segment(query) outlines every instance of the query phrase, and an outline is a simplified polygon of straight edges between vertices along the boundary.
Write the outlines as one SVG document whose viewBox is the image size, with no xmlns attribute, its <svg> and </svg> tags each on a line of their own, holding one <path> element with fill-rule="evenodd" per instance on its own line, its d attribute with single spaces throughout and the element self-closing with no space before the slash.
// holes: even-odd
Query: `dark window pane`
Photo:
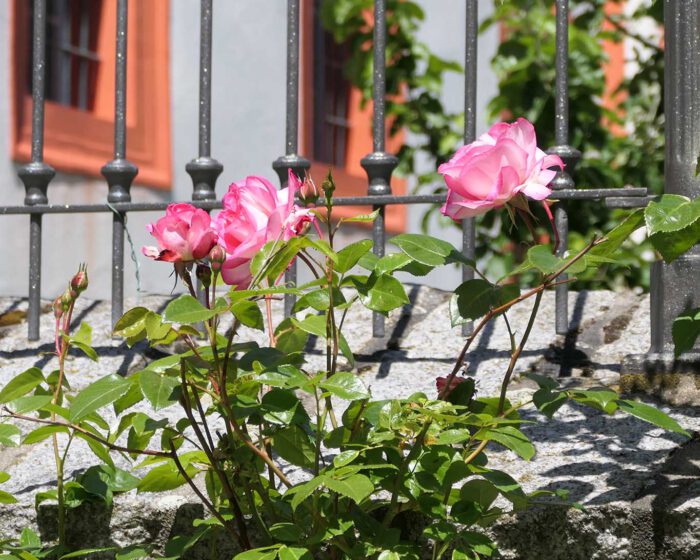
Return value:
<svg viewBox="0 0 700 560">
<path fill-rule="evenodd" d="M 345 166 L 347 140 L 349 127 L 348 114 L 350 84 L 344 74 L 344 67 L 349 57 L 349 50 L 347 44 L 337 44 L 332 35 L 323 28 L 318 15 L 318 2 L 315 2 L 316 8 L 314 15 L 314 89 L 313 108 L 314 126 L 312 159 L 340 167 Z"/>
<path fill-rule="evenodd" d="M 102 6 L 102 0 L 47 0 L 46 80 L 46 99 L 57 103 L 89 111 L 94 108 L 97 75 L 99 60 L 97 53 L 100 13 Z M 31 53 L 32 21 L 33 10 L 30 9 L 28 22 L 30 47 Z M 28 76 L 31 82 L 31 56 L 27 62 L 29 66 Z"/>
</svg>

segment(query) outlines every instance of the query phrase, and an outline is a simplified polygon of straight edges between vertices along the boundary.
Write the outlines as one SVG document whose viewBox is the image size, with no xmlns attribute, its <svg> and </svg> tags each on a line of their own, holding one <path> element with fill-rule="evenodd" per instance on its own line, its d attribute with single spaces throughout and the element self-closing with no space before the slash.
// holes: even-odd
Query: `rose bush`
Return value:
<svg viewBox="0 0 700 560">
<path fill-rule="evenodd" d="M 508 391 L 545 291 L 570 275 L 610 260 L 623 241 L 646 222 L 654 245 L 670 261 L 698 239 L 692 223 L 675 222 L 670 236 L 662 215 L 690 202 L 674 196 L 632 213 L 604 238 L 593 238 L 579 253 L 556 257 L 548 246 L 534 245 L 517 271 L 530 270 L 539 278 L 532 287 L 513 284 L 518 277 L 492 282 L 482 274 L 457 286 L 449 306 L 452 325 L 474 320 L 474 326 L 453 366 L 436 379 L 437 392 L 376 401 L 355 371 L 352 350 L 342 331 L 348 309 L 356 303 L 384 315 L 410 302 L 395 272 L 422 274 L 452 263 L 476 267 L 448 242 L 422 235 L 401 234 L 390 240 L 400 251 L 379 257 L 373 254 L 370 239 L 335 248 L 335 233 L 345 220 L 333 218 L 333 178 L 323 183 L 324 207 L 312 211 L 295 206 L 294 195 L 300 182 L 291 176 L 288 189 L 276 192 L 267 180 L 253 176 L 232 185 L 213 223 L 185 205 L 176 205 L 152 229 L 159 243 L 157 258 L 166 250 L 189 292 L 169 302 L 163 314 L 141 307 L 130 309 L 113 329 L 131 345 L 143 341 L 158 347 L 180 341 L 188 350 L 154 361 L 127 378 L 112 373 L 74 394 L 65 378 L 64 358 L 71 346 L 96 359 L 86 325 L 74 334 L 68 333 L 74 296 L 72 285 L 56 303 L 58 374 L 45 375 L 35 367 L 21 374 L 0 391 L 3 417 L 38 423 L 40 427 L 21 436 L 26 444 L 53 436 L 58 459 L 56 492 L 42 494 L 38 502 L 55 499 L 59 505 L 58 542 L 45 544 L 27 528 L 19 541 L 0 541 L 0 552 L 11 558 L 74 557 L 94 551 L 72 551 L 64 510 L 89 500 L 110 504 L 116 492 L 163 492 L 187 484 L 208 511 L 186 534 L 174 534 L 163 550 L 148 542 L 115 551 L 120 559 L 185 557 L 193 547 L 206 542 L 213 558 L 235 555 L 236 560 L 296 560 L 329 559 L 416 560 L 426 557 L 478 560 L 495 556 L 497 547 L 483 530 L 505 513 L 504 502 L 517 512 L 544 498 L 566 506 L 566 492 L 525 491 L 513 477 L 488 463 L 489 447 L 499 444 L 526 461 L 537 453 L 524 428 L 523 410 L 533 407 L 549 418 L 565 403 L 592 408 L 606 414 L 627 413 L 663 428 L 688 435 L 674 420 L 647 404 L 626 398 L 609 388 L 560 387 L 556 379 L 526 373 L 540 388 L 522 401 L 511 401 Z M 557 161 L 537 151 L 533 131 L 521 121 L 500 126 L 455 157 L 448 181 L 472 197 L 457 212 L 505 204 L 515 196 L 543 197 Z M 488 323 L 502 317 L 509 327 L 511 354 L 498 395 L 477 395 L 473 378 L 461 375 L 473 343 Z M 62 467 L 73 439 L 86 440 L 100 463 L 64 485 Z M 259 305 L 286 294 L 298 296 L 292 315 L 275 324 L 271 312 L 265 318 Z M 315 280 L 300 286 L 280 285 L 277 280 L 295 257 L 307 266 Z M 527 328 L 516 336 L 507 320 L 510 310 L 527 299 L 533 302 Z M 9 422 L 0 424 L 4 445 L 17 444 L 21 429 Z M 242 326 L 267 331 L 269 345 L 241 338 Z M 310 336 L 321 338 L 326 360 L 307 359 Z M 129 473 L 114 466 L 111 452 L 136 461 L 139 468 Z M 194 264 L 205 292 L 204 305 L 195 295 L 191 273 Z M 419 537 L 406 529 L 406 517 L 422 520 L 426 530 Z M 112 426 L 101 412 L 111 406 L 119 420 Z M 325 224 L 324 236 L 315 238 L 309 222 Z M 353 222 L 372 222 L 377 213 L 352 218 Z M 165 407 L 179 407 L 180 415 L 160 415 Z M 299 468 L 299 480 L 288 477 L 290 466 Z M 219 294 L 222 281 L 233 286 Z M 0 501 L 13 499 L 0 491 Z M 84 288 L 87 278 L 74 280 Z"/>
</svg>

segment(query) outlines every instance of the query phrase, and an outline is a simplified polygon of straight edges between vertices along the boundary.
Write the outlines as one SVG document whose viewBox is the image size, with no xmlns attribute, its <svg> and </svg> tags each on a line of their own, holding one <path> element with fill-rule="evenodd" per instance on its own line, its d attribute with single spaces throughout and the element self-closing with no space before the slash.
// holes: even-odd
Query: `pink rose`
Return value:
<svg viewBox="0 0 700 560">
<path fill-rule="evenodd" d="M 161 261 L 174 262 L 188 262 L 204 258 L 216 243 L 217 235 L 212 227 L 210 215 L 204 210 L 196 208 L 192 204 L 180 203 L 169 205 L 166 210 L 166 215 L 158 220 L 155 224 L 147 224 L 147 230 L 157 239 L 158 247 L 145 246 L 141 249 L 145 256 Z"/>
<path fill-rule="evenodd" d="M 448 190 L 447 201 L 440 211 L 445 215 L 457 220 L 482 214 L 493 208 L 501 207 L 518 194 L 537 200 L 543 200 L 551 194 L 551 189 L 547 187 L 557 174 L 551 167 L 564 168 L 562 160 L 557 155 L 548 155 L 538 148 L 533 124 L 521 117 L 514 123 L 498 123 L 492 126 L 489 131 L 470 144 L 460 148 L 450 160 L 439 167 L 438 172 L 444 176 Z"/>
<path fill-rule="evenodd" d="M 219 237 L 219 244 L 225 249 L 227 256 L 221 270 L 223 280 L 230 285 L 234 285 L 239 289 L 247 288 L 252 278 L 249 268 L 251 260 L 267 242 L 277 240 L 287 240 L 303 233 L 306 225 L 314 220 L 314 215 L 309 211 L 296 206 L 294 197 L 300 182 L 290 171 L 289 187 L 278 190 L 265 178 L 256 176 L 249 176 L 242 181 L 231 184 L 227 193 L 223 198 L 224 209 L 215 217 L 214 225 Z"/>
<path fill-rule="evenodd" d="M 447 383 L 447 378 L 442 376 L 436 377 L 436 388 L 438 395 L 442 395 L 443 392 Z M 449 389 L 447 391 L 445 396 L 449 395 L 457 386 L 466 380 L 466 378 L 460 377 L 455 377 L 451 380 Z"/>
</svg>

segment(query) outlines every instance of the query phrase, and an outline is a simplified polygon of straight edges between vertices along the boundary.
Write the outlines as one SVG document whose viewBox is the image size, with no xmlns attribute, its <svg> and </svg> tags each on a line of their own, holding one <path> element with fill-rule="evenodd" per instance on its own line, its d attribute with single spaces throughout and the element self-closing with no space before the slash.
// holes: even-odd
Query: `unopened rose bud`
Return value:
<svg viewBox="0 0 700 560">
<path fill-rule="evenodd" d="M 200 283 L 206 288 L 210 287 L 211 281 L 211 270 L 207 265 L 198 264 L 196 270 L 196 275 Z"/>
<path fill-rule="evenodd" d="M 306 206 L 311 206 L 315 205 L 320 195 L 319 190 L 311 177 L 307 172 L 303 182 L 299 188 L 298 197 L 301 202 Z"/>
<path fill-rule="evenodd" d="M 211 250 L 209 254 L 211 269 L 215 272 L 219 272 L 225 260 L 226 256 L 225 250 L 219 245 L 215 245 Z"/>
<path fill-rule="evenodd" d="M 72 279 L 70 283 L 70 287 L 75 294 L 74 297 L 76 297 L 85 290 L 88 286 L 88 281 L 87 266 L 81 263 L 79 270 Z"/>
<path fill-rule="evenodd" d="M 57 297 L 54 301 L 52 306 L 53 308 L 54 315 L 56 319 L 60 319 L 62 316 L 64 312 L 62 303 L 62 299 L 61 297 Z"/>
<path fill-rule="evenodd" d="M 73 295 L 71 287 L 69 286 L 60 298 L 61 305 L 64 312 L 68 311 L 75 300 L 75 298 Z"/>
</svg>

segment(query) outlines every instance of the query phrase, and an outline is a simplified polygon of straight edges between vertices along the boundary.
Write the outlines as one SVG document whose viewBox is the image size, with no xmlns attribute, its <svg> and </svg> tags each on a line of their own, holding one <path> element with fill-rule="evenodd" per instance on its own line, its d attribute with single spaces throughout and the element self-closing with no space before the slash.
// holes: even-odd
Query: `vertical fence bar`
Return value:
<svg viewBox="0 0 700 560">
<path fill-rule="evenodd" d="M 385 152 L 385 105 L 386 83 L 386 0 L 374 0 L 373 60 L 373 152 L 362 159 L 361 164 L 368 176 L 369 184 L 368 195 L 391 195 L 390 179 L 393 171 L 398 164 L 398 160 L 395 156 Z M 386 239 L 385 206 L 375 206 L 374 209 L 379 211 L 378 215 L 373 224 L 373 253 L 379 257 L 384 256 Z M 383 337 L 385 333 L 384 315 L 374 312 L 373 317 L 373 337 Z"/>
<path fill-rule="evenodd" d="M 108 184 L 108 203 L 131 201 L 130 189 L 133 180 L 138 172 L 138 168 L 126 159 L 126 87 L 128 0 L 117 0 L 115 89 L 114 159 L 103 166 L 101 172 Z M 123 313 L 124 301 L 124 239 L 125 213 L 113 211 L 112 242 L 112 304 L 111 317 L 113 326 Z"/>
<path fill-rule="evenodd" d="M 285 154 L 273 162 L 272 166 L 279 177 L 281 188 L 286 187 L 288 182 L 288 170 L 291 169 L 298 177 L 303 178 L 305 171 L 310 168 L 310 162 L 298 155 L 298 126 L 299 104 L 299 47 L 300 9 L 300 0 L 287 0 L 287 55 L 286 78 L 286 113 Z M 295 297 L 291 294 L 285 294 L 284 307 L 285 316 L 291 315 L 295 302 Z M 297 279 L 296 261 L 291 264 L 285 275 L 285 281 L 295 284 Z"/>
<path fill-rule="evenodd" d="M 465 52 L 465 112 L 464 141 L 465 145 L 473 142 L 476 138 L 477 71 L 478 27 L 478 0 L 466 0 L 466 29 Z M 462 242 L 464 255 L 468 258 L 475 260 L 475 249 L 476 235 L 474 218 L 467 218 L 462 221 Z M 471 267 L 463 266 L 461 279 L 465 282 L 474 278 L 474 271 Z M 471 321 L 462 326 L 463 336 L 472 333 L 473 325 Z"/>
<path fill-rule="evenodd" d="M 569 137 L 568 84 L 569 52 L 568 46 L 569 36 L 569 0 L 556 0 L 556 55 L 555 64 L 556 72 L 555 95 L 555 145 L 547 152 L 560 156 L 566 165 L 565 170 L 558 173 L 552 184 L 553 190 L 572 189 L 575 185 L 571 175 L 581 155 L 578 151 L 568 145 Z M 568 284 L 560 284 L 555 289 L 555 329 L 558 334 L 564 334 L 568 332 L 569 323 L 568 316 Z M 566 201 L 559 201 L 554 209 L 555 226 L 559 234 L 560 242 L 557 252 L 557 256 L 563 256 L 568 249 L 568 214 Z M 561 279 L 566 279 L 564 274 Z"/>
<path fill-rule="evenodd" d="M 54 169 L 43 161 L 44 137 L 44 125 L 46 30 L 46 0 L 34 0 L 32 54 L 33 69 L 32 74 L 32 98 L 33 102 L 32 127 L 31 162 L 19 169 L 18 174 L 25 187 L 25 205 L 47 204 L 48 200 L 47 195 L 48 186 L 55 173 Z M 39 340 L 39 330 L 41 286 L 42 220 L 42 214 L 31 214 L 30 219 L 28 314 L 28 340 Z"/>
<path fill-rule="evenodd" d="M 211 157 L 211 100 L 212 66 L 213 11 L 212 0 L 201 0 L 200 15 L 200 58 L 199 81 L 199 104 L 198 157 L 190 161 L 186 166 L 186 171 L 193 180 L 192 200 L 216 200 L 215 184 L 218 177 L 223 172 L 223 165 Z"/>
<path fill-rule="evenodd" d="M 664 0 L 664 93 L 665 135 L 664 192 L 696 199 L 700 196 L 700 177 L 697 172 L 698 154 L 700 150 L 700 0 Z M 650 289 L 650 350 L 646 353 L 626 356 L 621 367 L 621 383 L 623 388 L 640 388 L 684 399 L 692 392 L 687 388 L 697 381 L 700 370 L 700 339 L 687 351 L 677 356 L 674 351 L 673 332 L 674 321 L 679 314 L 700 306 L 700 245 L 696 245 L 668 265 L 660 260 L 652 263 Z M 687 384 L 679 378 L 673 377 L 675 389 L 670 388 L 666 374 L 690 374 Z"/>
</svg>

